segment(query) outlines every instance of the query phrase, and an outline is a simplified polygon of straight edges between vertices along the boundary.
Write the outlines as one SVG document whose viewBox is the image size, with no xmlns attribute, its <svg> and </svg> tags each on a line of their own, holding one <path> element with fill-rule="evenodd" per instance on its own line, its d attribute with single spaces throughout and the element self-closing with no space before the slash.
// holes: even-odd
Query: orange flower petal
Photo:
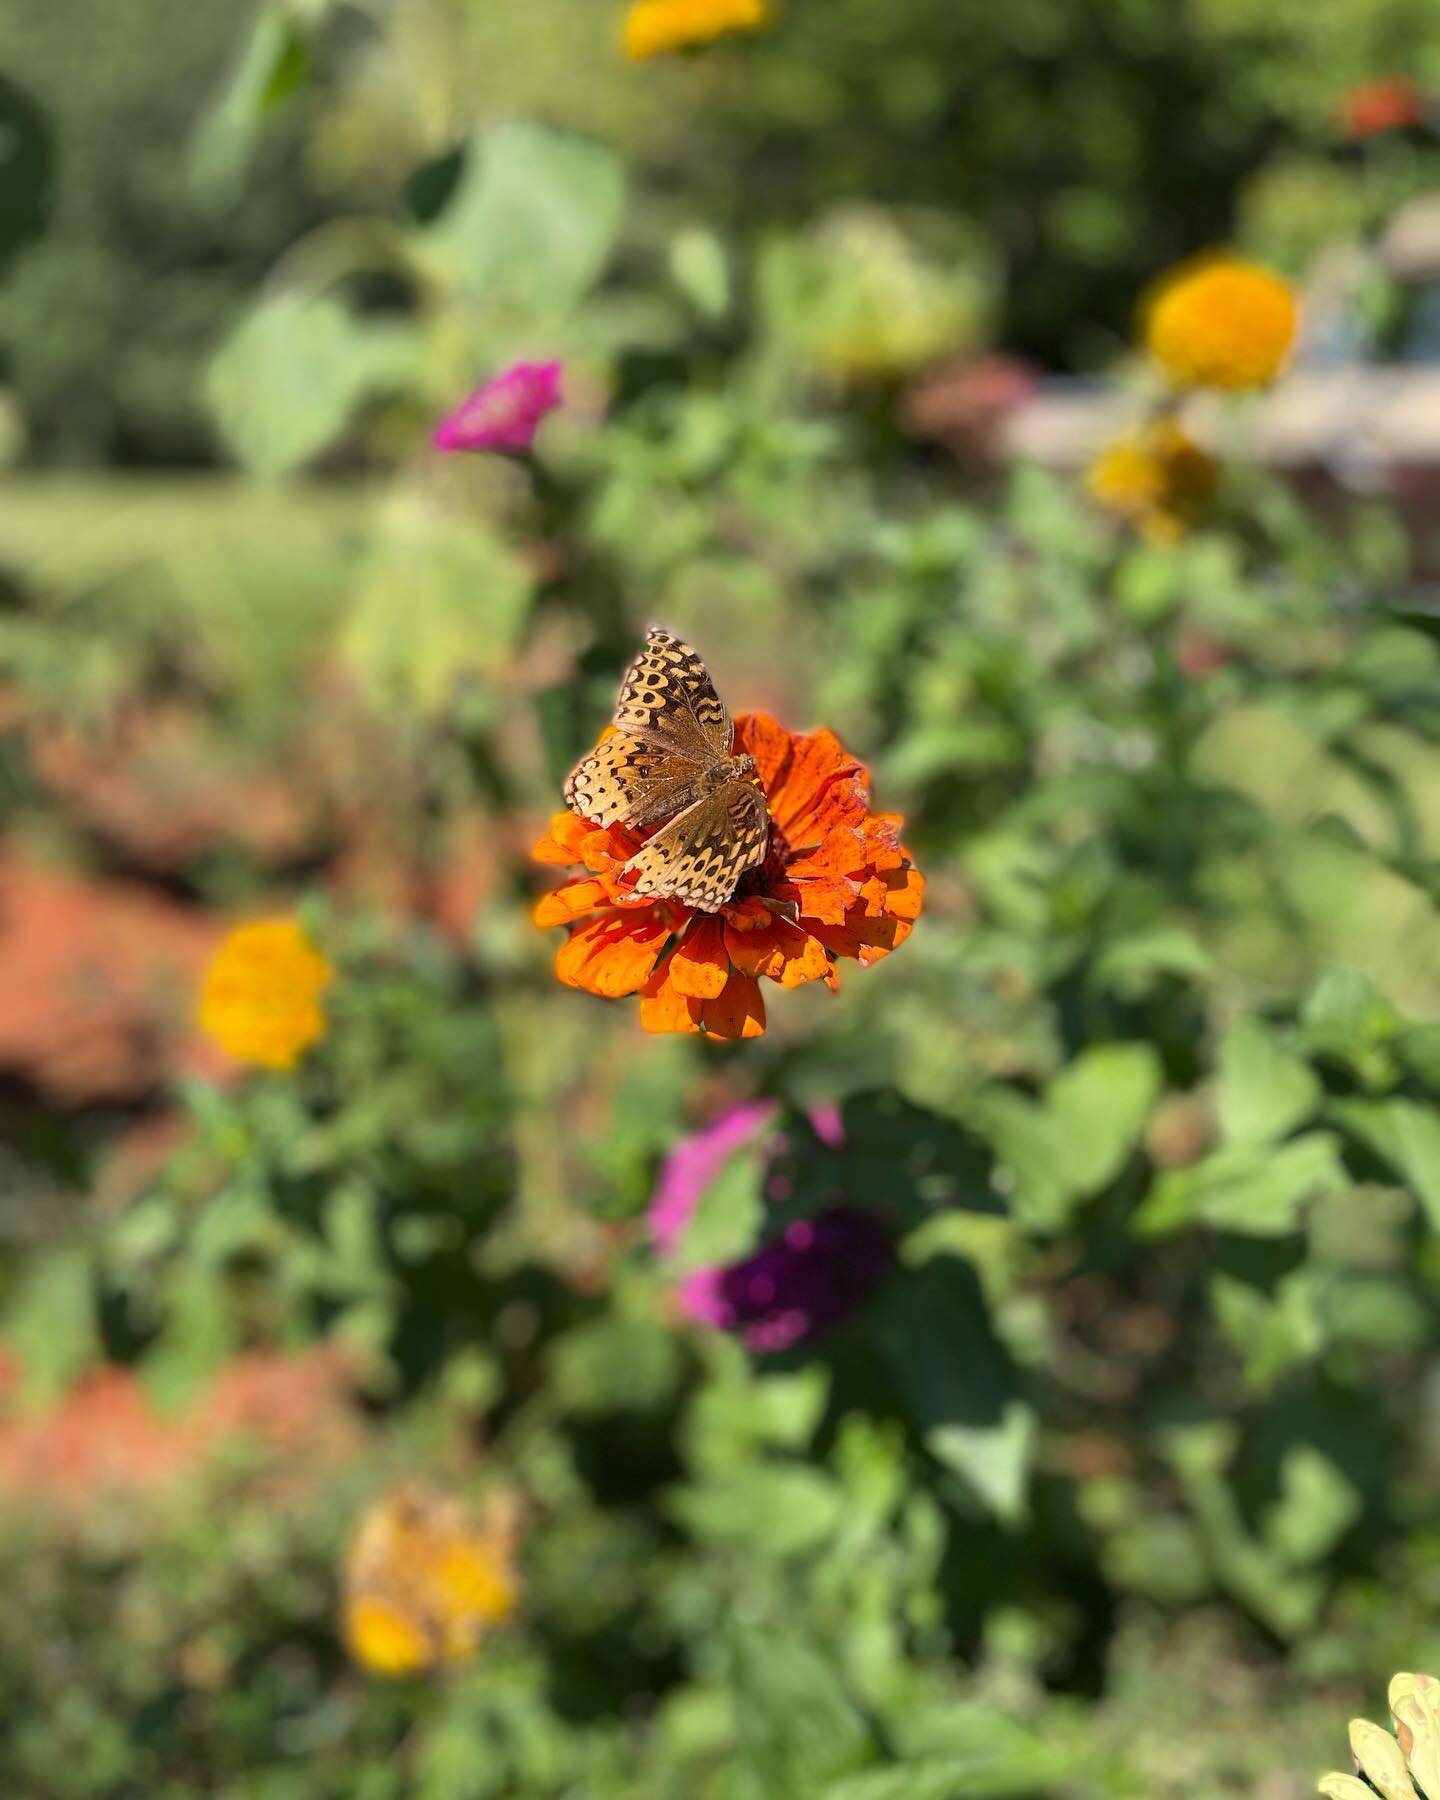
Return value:
<svg viewBox="0 0 1440 1800">
<path fill-rule="evenodd" d="M 834 733 L 824 729 L 792 740 L 790 761 L 777 792 L 768 793 L 772 817 L 793 846 L 800 848 L 820 842 L 834 825 L 861 826 L 867 814 L 866 776 L 861 764 L 849 756 Z"/>
<path fill-rule="evenodd" d="M 829 831 L 817 849 L 809 855 L 790 861 L 786 872 L 792 880 L 802 880 L 810 876 L 854 875 L 864 868 L 867 860 L 863 838 L 859 832 L 848 826 L 840 825 Z"/>
<path fill-rule="evenodd" d="M 800 917 L 837 926 L 844 923 L 848 913 L 855 905 L 857 896 L 856 884 L 843 878 L 831 877 L 817 877 L 800 882 L 776 884 L 775 892 L 795 901 Z"/>
<path fill-rule="evenodd" d="M 785 953 L 783 965 L 778 978 L 782 988 L 792 989 L 815 979 L 828 979 L 833 967 L 823 944 L 815 937 L 786 924 L 781 934 Z"/>
<path fill-rule="evenodd" d="M 729 958 L 742 973 L 757 976 L 778 976 L 783 957 L 773 923 L 760 928 L 739 931 L 729 926 L 725 927 L 724 942 Z"/>
<path fill-rule="evenodd" d="M 914 921 L 922 912 L 926 882 L 923 874 L 912 866 L 890 872 L 887 877 L 888 894 L 884 904 L 886 910 L 892 917 L 905 921 Z"/>
<path fill-rule="evenodd" d="M 771 908 L 757 896 L 750 896 L 740 902 L 728 904 L 723 910 L 722 915 L 728 925 L 741 932 L 768 928 L 774 915 Z"/>
<path fill-rule="evenodd" d="M 617 864 L 627 861 L 639 846 L 639 841 L 621 827 L 615 826 L 603 829 L 588 826 L 578 846 L 578 856 L 571 859 L 581 861 L 594 873 L 607 872 Z"/>
<path fill-rule="evenodd" d="M 791 755 L 792 735 L 769 714 L 741 714 L 735 721 L 734 746 L 736 753 L 747 753 L 754 757 L 761 786 L 771 802 L 781 791 Z"/>
<path fill-rule="evenodd" d="M 883 914 L 877 917 L 866 916 L 862 908 L 856 908 L 843 924 L 819 923 L 814 929 L 814 935 L 835 955 L 856 960 L 863 966 L 868 966 L 891 952 L 912 928 L 908 922 Z"/>
<path fill-rule="evenodd" d="M 555 969 L 560 981 L 607 998 L 617 998 L 643 989 L 672 930 L 669 921 L 650 912 L 630 916 L 610 911 L 577 927 L 556 956 Z"/>
<path fill-rule="evenodd" d="M 767 929 L 742 933 L 726 930 L 726 946 L 737 969 L 744 973 L 777 981 L 783 988 L 793 988 L 826 975 L 830 965 L 823 944 L 783 919 L 776 918 Z"/>
<path fill-rule="evenodd" d="M 735 971 L 729 978 L 723 992 L 719 997 L 701 1002 L 701 1019 L 707 1033 L 712 1036 L 729 1039 L 759 1037 L 765 1030 L 765 1004 L 756 978 Z"/>
<path fill-rule="evenodd" d="M 716 998 L 723 992 L 730 970 L 723 927 L 719 917 L 697 917 L 677 946 L 667 965 L 670 984 L 678 993 L 697 1000 Z"/>
<path fill-rule="evenodd" d="M 571 922 L 604 902 L 607 897 L 606 887 L 600 880 L 577 878 L 541 896 L 532 912 L 532 919 L 537 926 L 544 927 Z"/>
<path fill-rule="evenodd" d="M 899 831 L 903 821 L 898 814 L 879 814 L 866 819 L 864 830 L 867 864 L 879 872 L 904 866 L 909 860 L 908 854 L 899 840 Z"/>
<path fill-rule="evenodd" d="M 698 1033 L 702 1004 L 700 1000 L 680 993 L 669 978 L 669 964 L 654 974 L 643 991 L 639 1007 L 639 1017 L 642 1028 L 651 1033 Z"/>
<path fill-rule="evenodd" d="M 531 856 L 539 862 L 567 866 L 579 862 L 581 844 L 594 828 L 567 810 L 553 815 L 547 836 L 541 838 L 532 848 Z"/>
</svg>

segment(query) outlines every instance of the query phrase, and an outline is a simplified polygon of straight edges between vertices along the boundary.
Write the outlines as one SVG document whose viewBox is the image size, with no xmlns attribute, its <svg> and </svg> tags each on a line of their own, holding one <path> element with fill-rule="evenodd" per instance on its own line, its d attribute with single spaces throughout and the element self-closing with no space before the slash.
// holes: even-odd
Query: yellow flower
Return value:
<svg viewBox="0 0 1440 1800">
<path fill-rule="evenodd" d="M 1173 417 L 1165 416 L 1110 445 L 1091 465 L 1085 478 L 1088 491 L 1101 506 L 1125 520 L 1153 542 L 1171 544 L 1184 535 L 1214 491 L 1218 477 L 1216 462 L 1194 442 Z"/>
<path fill-rule="evenodd" d="M 406 1675 L 469 1659 L 488 1630 L 512 1616 L 519 1585 L 513 1564 L 514 1510 L 500 1499 L 493 1503 L 482 1526 L 474 1525 L 456 1501 L 419 1483 L 406 1482 L 380 1497 L 363 1516 L 346 1558 L 343 1631 L 350 1653 L 361 1666 L 377 1675 Z"/>
<path fill-rule="evenodd" d="M 1257 265 L 1228 255 L 1213 255 L 1181 265 L 1160 281 L 1143 308 L 1145 341 L 1148 351 L 1175 385 L 1240 390 L 1264 386 L 1281 370 L 1292 348 L 1298 328 L 1299 304 L 1293 289 L 1282 278 Z"/>
<path fill-rule="evenodd" d="M 1374 1800 L 1377 1793 L 1387 1800 L 1420 1800 L 1420 1796 L 1440 1796 L 1440 1683 L 1433 1676 L 1399 1673 L 1390 1682 L 1388 1699 L 1395 1726 L 1394 1736 L 1364 1718 L 1350 1721 L 1349 1738 L 1354 1764 L 1364 1778 L 1336 1773 L 1321 1778 L 1318 1791 L 1329 1800 Z"/>
<path fill-rule="evenodd" d="M 333 978 L 333 969 L 298 923 L 285 917 L 250 922 L 231 931 L 217 950 L 206 973 L 199 1011 L 201 1028 L 235 1059 L 279 1070 L 292 1068 L 304 1051 L 323 1036 L 327 1023 L 318 997 Z"/>
<path fill-rule="evenodd" d="M 689 47 L 707 44 L 730 32 L 761 29 L 771 18 L 770 0 L 633 0 L 626 14 L 624 28 L 624 50 L 630 60 L 639 61 Z"/>
</svg>

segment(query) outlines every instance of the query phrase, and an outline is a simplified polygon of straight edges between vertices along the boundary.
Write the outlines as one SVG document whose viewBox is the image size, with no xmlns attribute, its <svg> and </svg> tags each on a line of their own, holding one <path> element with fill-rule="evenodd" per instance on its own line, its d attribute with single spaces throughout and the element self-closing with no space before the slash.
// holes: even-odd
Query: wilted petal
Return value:
<svg viewBox="0 0 1440 1800">
<path fill-rule="evenodd" d="M 1387 1732 L 1369 1720 L 1355 1719 L 1350 1723 L 1349 1736 L 1352 1753 L 1359 1768 L 1385 1800 L 1418 1800 L 1409 1778 L 1404 1756 L 1396 1740 Z"/>
<path fill-rule="evenodd" d="M 1396 1735 L 1414 1776 L 1427 1795 L 1440 1795 L 1440 1684 L 1433 1676 L 1399 1673 L 1392 1680 L 1389 1690 L 1389 1705 L 1396 1724 Z"/>
</svg>

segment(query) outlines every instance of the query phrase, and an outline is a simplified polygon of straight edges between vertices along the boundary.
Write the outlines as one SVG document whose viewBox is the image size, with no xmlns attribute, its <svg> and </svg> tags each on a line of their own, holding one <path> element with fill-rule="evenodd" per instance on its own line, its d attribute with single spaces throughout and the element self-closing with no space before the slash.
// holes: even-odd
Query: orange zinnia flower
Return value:
<svg viewBox="0 0 1440 1800">
<path fill-rule="evenodd" d="M 899 838 L 900 817 L 870 811 L 868 773 L 828 729 L 805 735 L 791 733 L 766 714 L 741 714 L 734 722 L 734 753 L 752 755 L 772 820 L 767 860 L 744 876 L 731 902 L 711 914 L 670 899 L 635 901 L 617 879 L 644 836 L 619 825 L 601 829 L 570 811 L 558 813 L 532 853 L 540 862 L 587 869 L 540 899 L 533 915 L 538 926 L 569 925 L 571 930 L 555 961 L 560 981 L 609 998 L 639 993 L 641 1025 L 653 1032 L 698 1032 L 727 1039 L 763 1034 L 766 1018 L 760 976 L 792 989 L 817 978 L 838 989 L 837 958 L 850 958 L 865 967 L 885 956 L 907 937 L 922 907 L 924 880 Z"/>
</svg>

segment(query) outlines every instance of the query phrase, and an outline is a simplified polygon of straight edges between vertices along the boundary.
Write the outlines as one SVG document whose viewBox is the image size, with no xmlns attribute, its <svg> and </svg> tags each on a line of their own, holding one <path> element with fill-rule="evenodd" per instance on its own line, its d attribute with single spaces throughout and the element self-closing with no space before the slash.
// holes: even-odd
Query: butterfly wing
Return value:
<svg viewBox="0 0 1440 1800">
<path fill-rule="evenodd" d="M 623 679 L 613 721 L 620 730 L 668 746 L 707 766 L 730 755 L 733 735 L 732 720 L 702 659 L 693 648 L 663 626 L 652 625 L 647 632 L 646 643 Z"/>
<path fill-rule="evenodd" d="M 621 882 L 637 898 L 674 898 L 701 911 L 716 911 L 731 899 L 743 874 L 764 859 L 769 844 L 769 817 L 763 792 L 751 782 L 736 779 L 705 796 L 658 831 L 624 866 Z"/>
<path fill-rule="evenodd" d="M 618 823 L 641 829 L 684 810 L 700 798 L 699 777 L 702 771 L 700 764 L 623 730 L 613 730 L 571 771 L 564 788 L 566 802 L 577 814 L 601 827 Z"/>
</svg>

